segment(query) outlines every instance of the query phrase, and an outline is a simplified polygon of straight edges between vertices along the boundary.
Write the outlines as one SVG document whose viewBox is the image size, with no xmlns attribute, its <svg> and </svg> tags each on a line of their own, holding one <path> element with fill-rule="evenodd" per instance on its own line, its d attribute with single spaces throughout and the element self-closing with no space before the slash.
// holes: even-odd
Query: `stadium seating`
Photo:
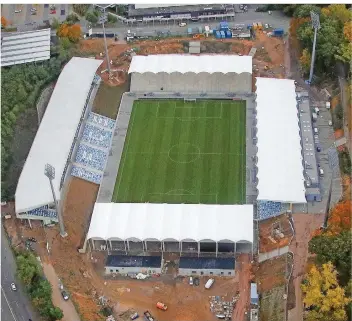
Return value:
<svg viewBox="0 0 352 321">
<path fill-rule="evenodd" d="M 50 218 L 57 218 L 57 214 L 55 210 L 49 209 L 48 210 L 47 206 L 42 207 L 38 208 L 28 211 L 27 210 L 27 215 L 33 215 L 45 217 Z"/>
<path fill-rule="evenodd" d="M 111 130 L 114 128 L 115 124 L 115 120 L 111 119 L 107 117 L 90 112 L 88 116 L 88 122 L 93 123 L 91 124 L 96 124 L 109 129 Z"/>
<path fill-rule="evenodd" d="M 77 149 L 76 162 L 88 167 L 98 170 L 103 171 L 104 169 L 105 163 L 107 159 L 107 152 L 88 146 L 83 143 L 81 143 Z"/>
<path fill-rule="evenodd" d="M 90 143 L 90 144 L 105 148 L 109 148 L 110 143 L 112 135 L 112 132 L 110 131 L 105 130 L 98 127 L 90 124 L 86 124 L 83 132 L 82 141 Z"/>
<path fill-rule="evenodd" d="M 266 219 L 279 215 L 282 211 L 282 207 L 281 203 L 277 202 L 267 201 L 259 201 L 261 200 L 257 201 L 257 205 L 258 219 L 261 220 Z"/>
<path fill-rule="evenodd" d="M 102 174 L 99 174 L 92 171 L 87 170 L 87 169 L 75 166 L 73 166 L 71 171 L 71 175 L 97 184 L 100 184 L 103 176 Z"/>
</svg>

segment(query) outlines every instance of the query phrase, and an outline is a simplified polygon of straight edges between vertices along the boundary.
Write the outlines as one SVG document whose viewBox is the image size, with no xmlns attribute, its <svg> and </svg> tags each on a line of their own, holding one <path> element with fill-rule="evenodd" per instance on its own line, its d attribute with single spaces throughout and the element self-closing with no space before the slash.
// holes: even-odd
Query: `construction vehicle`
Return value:
<svg viewBox="0 0 352 321">
<path fill-rule="evenodd" d="M 204 37 L 204 34 L 195 34 L 194 36 L 193 34 L 193 39 L 199 39 Z"/>
<path fill-rule="evenodd" d="M 137 320 L 135 319 L 139 318 L 139 316 L 137 312 L 136 312 L 130 316 L 131 321 L 132 320 Z"/>
<path fill-rule="evenodd" d="M 144 317 L 146 321 L 156 321 L 154 317 L 151 315 L 149 311 L 145 311 L 144 313 Z"/>
<path fill-rule="evenodd" d="M 159 301 L 156 305 L 157 308 L 161 310 L 166 311 L 168 309 L 167 305 L 163 304 L 165 303 L 160 302 Z"/>
</svg>

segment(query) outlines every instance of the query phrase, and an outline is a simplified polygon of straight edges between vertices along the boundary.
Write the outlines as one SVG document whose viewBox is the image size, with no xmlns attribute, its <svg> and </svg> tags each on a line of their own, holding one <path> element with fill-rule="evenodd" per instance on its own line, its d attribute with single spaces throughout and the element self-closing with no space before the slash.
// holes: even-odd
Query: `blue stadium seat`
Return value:
<svg viewBox="0 0 352 321">
<path fill-rule="evenodd" d="M 71 171 L 71 175 L 97 184 L 100 184 L 102 180 L 103 175 L 101 174 L 96 173 L 92 171 L 87 170 L 87 169 L 75 166 L 73 166 Z"/>
<path fill-rule="evenodd" d="M 38 208 L 28 211 L 27 212 L 28 215 L 33 215 L 45 217 L 52 218 L 57 218 L 57 214 L 55 210 L 50 209 L 46 206 Z"/>
<path fill-rule="evenodd" d="M 258 219 L 260 220 L 267 219 L 271 217 L 274 217 L 278 215 L 282 212 L 282 205 L 280 202 L 264 201 L 259 201 L 261 200 L 257 201 L 257 205 Z"/>
<path fill-rule="evenodd" d="M 108 149 L 109 147 L 112 136 L 112 132 L 107 130 L 102 129 L 96 126 L 90 124 L 86 124 L 83 133 L 82 137 L 82 141 L 90 143 L 90 144 L 94 145 Z"/>
<path fill-rule="evenodd" d="M 88 116 L 88 122 L 99 125 L 106 128 L 111 130 L 114 128 L 115 124 L 115 120 L 111 119 L 107 117 L 90 112 Z"/>
<path fill-rule="evenodd" d="M 90 167 L 97 170 L 103 171 L 104 169 L 105 163 L 107 159 L 107 152 L 88 146 L 83 143 L 81 143 L 78 148 L 77 151 L 76 158 L 76 162 L 88 167 Z"/>
</svg>

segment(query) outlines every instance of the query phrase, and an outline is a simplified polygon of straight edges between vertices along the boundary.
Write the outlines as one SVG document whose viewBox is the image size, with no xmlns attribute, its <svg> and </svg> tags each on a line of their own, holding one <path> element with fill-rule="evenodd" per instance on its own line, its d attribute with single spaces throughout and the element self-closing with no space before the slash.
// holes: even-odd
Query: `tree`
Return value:
<svg viewBox="0 0 352 321">
<path fill-rule="evenodd" d="M 86 20 L 92 23 L 92 24 L 96 24 L 98 21 L 98 17 L 94 14 L 90 12 L 89 11 L 86 15 Z"/>
<path fill-rule="evenodd" d="M 51 308 L 50 306 L 48 313 L 50 320 L 51 321 L 61 320 L 62 319 L 64 315 L 62 310 L 60 308 L 53 306 Z"/>
<path fill-rule="evenodd" d="M 308 49 L 306 48 L 305 48 L 302 53 L 302 56 L 300 58 L 300 62 L 302 69 L 305 75 L 306 74 L 310 71 L 311 55 Z"/>
<path fill-rule="evenodd" d="M 316 13 L 320 14 L 320 8 L 314 5 L 309 4 L 305 4 L 303 5 L 299 5 L 295 10 L 293 16 L 297 18 L 311 17 L 310 16 L 310 12 L 313 11 Z"/>
<path fill-rule="evenodd" d="M 351 216 L 352 204 L 350 200 L 346 200 L 336 204 L 334 208 L 331 211 L 328 221 L 328 233 L 331 234 L 335 235 L 340 233 L 343 231 L 349 231 L 351 226 Z M 342 107 L 339 103 L 340 108 L 342 113 Z"/>
<path fill-rule="evenodd" d="M 67 23 L 70 24 L 76 24 L 74 23 L 79 22 L 79 19 L 75 13 L 72 13 L 68 15 L 66 19 Z"/>
<path fill-rule="evenodd" d="M 52 29 L 57 30 L 59 28 L 60 24 L 59 20 L 57 18 L 53 18 L 51 25 Z"/>
<path fill-rule="evenodd" d="M 57 31 L 57 35 L 61 38 L 68 37 L 69 30 L 69 26 L 65 23 L 64 23 L 62 24 L 61 24 Z"/>
<path fill-rule="evenodd" d="M 9 24 L 8 23 L 5 17 L 1 16 L 1 25 L 3 28 L 7 28 L 5 27 Z"/>
<path fill-rule="evenodd" d="M 78 14 L 81 16 L 85 16 L 85 14 L 86 14 L 88 10 L 90 5 L 88 4 L 73 4 L 73 10 Z"/>
<path fill-rule="evenodd" d="M 71 26 L 68 28 L 68 35 L 67 35 L 69 40 L 74 43 L 79 41 L 81 34 L 81 29 L 80 25 L 76 24 Z"/>
<path fill-rule="evenodd" d="M 108 16 L 108 23 L 111 23 L 112 24 L 117 22 L 117 18 L 116 16 L 109 13 Z"/>
<path fill-rule="evenodd" d="M 339 286 L 337 280 L 337 273 L 331 262 L 323 264 L 321 269 L 318 269 L 314 264 L 302 283 L 301 288 L 304 295 L 303 301 L 305 305 L 310 311 L 308 311 L 306 320 L 313 321 L 323 321 L 327 320 L 336 321 L 346 321 L 346 315 L 345 306 L 352 300 L 345 296 L 345 290 Z"/>
<path fill-rule="evenodd" d="M 309 252 L 316 254 L 316 259 L 317 263 L 322 264 L 330 262 L 336 266 L 337 271 L 339 274 L 339 279 L 341 284 L 346 285 L 350 277 L 350 273 L 352 266 L 351 262 L 352 258 L 351 254 L 352 242 L 352 235 L 351 231 L 345 231 L 340 234 L 333 235 L 323 234 L 315 236 L 310 240 L 309 245 Z"/>
<path fill-rule="evenodd" d="M 327 7 L 322 9 L 322 14 L 325 18 L 328 17 L 333 18 L 338 20 L 343 24 L 351 20 L 352 15 L 350 11 L 347 9 L 345 4 L 332 4 Z"/>
<path fill-rule="evenodd" d="M 344 24 L 344 26 L 343 33 L 346 40 L 351 42 L 352 40 L 352 21 L 349 21 Z"/>
<path fill-rule="evenodd" d="M 24 283 L 27 288 L 30 288 L 32 284 L 33 279 L 39 274 L 39 268 L 35 258 L 33 254 L 29 253 L 30 254 L 24 254 L 17 256 L 16 260 L 17 262 L 17 272 L 18 276 L 23 283 Z"/>
</svg>

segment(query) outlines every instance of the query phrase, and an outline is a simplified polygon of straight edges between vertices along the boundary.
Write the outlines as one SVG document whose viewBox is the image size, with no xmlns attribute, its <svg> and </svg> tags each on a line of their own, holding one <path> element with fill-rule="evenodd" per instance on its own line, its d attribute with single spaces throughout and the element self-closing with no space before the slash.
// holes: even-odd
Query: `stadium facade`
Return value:
<svg viewBox="0 0 352 321">
<path fill-rule="evenodd" d="M 287 212 L 291 204 L 306 204 L 307 177 L 304 168 L 301 137 L 294 81 L 285 79 L 256 78 L 256 92 L 252 93 L 252 57 L 228 55 L 222 56 L 154 55 L 150 56 L 134 56 L 130 67 L 131 81 L 130 92 L 125 94 L 122 100 L 116 122 L 86 110 L 96 79 L 95 73 L 102 61 L 74 57 L 65 67 L 58 81 L 20 177 L 16 193 L 16 217 L 56 221 L 56 217 L 47 218 L 37 212 L 41 209 L 54 209 L 49 181 L 44 175 L 44 165 L 50 162 L 56 169 L 54 186 L 58 199 L 62 199 L 64 183 L 70 174 L 100 185 L 98 200 L 95 205 L 85 243 L 82 250 L 107 251 L 109 255 L 157 255 L 177 252 L 182 257 L 234 257 L 239 253 L 251 253 L 256 242 L 255 221 L 272 217 Z M 111 144 L 115 137 L 126 136 L 133 102 L 139 99 L 175 99 L 175 95 L 179 99 L 247 99 L 253 101 L 253 106 L 247 114 L 255 115 L 253 123 L 256 130 L 247 135 L 247 143 L 250 139 L 256 149 L 255 156 L 249 156 L 255 162 L 255 175 L 247 175 L 247 180 L 255 181 L 256 191 L 255 200 L 243 205 L 112 203 L 113 185 L 117 178 L 106 172 L 107 159 L 115 153 Z M 185 274 L 193 273 L 197 266 L 184 264 Z M 130 105 L 129 113 L 123 105 L 127 100 Z M 119 130 L 118 125 L 123 120 L 123 135 Z M 114 157 L 115 167 L 120 163 Z M 111 186 L 108 191 L 101 186 Z M 114 261 L 113 265 L 123 264 Z M 110 184 L 103 185 L 108 179 Z"/>
</svg>

